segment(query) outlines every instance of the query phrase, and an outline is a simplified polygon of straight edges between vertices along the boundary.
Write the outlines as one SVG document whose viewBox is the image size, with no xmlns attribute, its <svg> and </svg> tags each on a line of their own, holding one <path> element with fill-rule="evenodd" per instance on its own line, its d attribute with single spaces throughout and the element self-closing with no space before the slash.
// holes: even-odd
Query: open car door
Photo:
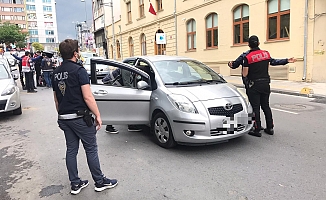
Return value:
<svg viewBox="0 0 326 200">
<path fill-rule="evenodd" d="M 128 64 L 107 59 L 91 58 L 91 89 L 94 96 L 100 112 L 102 120 L 104 125 L 132 124 L 150 124 L 150 118 L 149 114 L 151 93 L 150 78 L 148 74 Z M 107 65 L 111 82 L 104 84 L 101 79 L 98 79 L 96 67 L 98 65 Z"/>
</svg>

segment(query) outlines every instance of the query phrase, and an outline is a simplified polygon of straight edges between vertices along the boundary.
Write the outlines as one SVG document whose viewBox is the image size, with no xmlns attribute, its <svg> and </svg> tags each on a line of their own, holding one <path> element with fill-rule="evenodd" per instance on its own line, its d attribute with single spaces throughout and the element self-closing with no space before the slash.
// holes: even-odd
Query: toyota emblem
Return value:
<svg viewBox="0 0 326 200">
<path fill-rule="evenodd" d="M 226 108 L 224 109 L 228 111 L 232 110 L 233 106 L 231 103 L 227 103 L 224 108 Z"/>
</svg>

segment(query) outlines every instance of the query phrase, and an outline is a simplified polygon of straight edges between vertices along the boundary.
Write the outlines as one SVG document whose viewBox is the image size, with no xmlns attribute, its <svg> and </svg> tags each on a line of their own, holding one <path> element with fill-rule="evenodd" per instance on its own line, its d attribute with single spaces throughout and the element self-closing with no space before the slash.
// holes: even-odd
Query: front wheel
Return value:
<svg viewBox="0 0 326 200">
<path fill-rule="evenodd" d="M 167 149 L 176 146 L 176 143 L 174 139 L 172 130 L 169 122 L 166 116 L 162 113 L 159 113 L 154 116 L 154 117 L 151 124 L 152 130 L 155 136 L 156 141 L 160 147 L 167 148 Z"/>
<path fill-rule="evenodd" d="M 21 115 L 22 113 L 22 108 L 20 104 L 20 107 L 14 110 L 13 109 L 13 114 L 16 115 Z"/>
</svg>

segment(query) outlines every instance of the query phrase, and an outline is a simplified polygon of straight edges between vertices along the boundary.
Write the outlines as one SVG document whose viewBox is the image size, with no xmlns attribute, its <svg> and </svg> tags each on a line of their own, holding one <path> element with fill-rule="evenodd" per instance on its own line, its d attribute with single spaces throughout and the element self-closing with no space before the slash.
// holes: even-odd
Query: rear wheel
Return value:
<svg viewBox="0 0 326 200">
<path fill-rule="evenodd" d="M 152 121 L 152 125 L 151 125 L 153 133 L 154 133 L 156 141 L 157 141 L 158 145 L 159 145 L 164 148 L 171 148 L 177 145 L 174 139 L 172 130 L 169 122 L 166 116 L 162 113 L 157 113 L 154 117 Z"/>
<path fill-rule="evenodd" d="M 22 109 L 20 104 L 20 107 L 14 110 L 13 109 L 13 114 L 16 115 L 21 115 L 22 113 Z"/>
</svg>

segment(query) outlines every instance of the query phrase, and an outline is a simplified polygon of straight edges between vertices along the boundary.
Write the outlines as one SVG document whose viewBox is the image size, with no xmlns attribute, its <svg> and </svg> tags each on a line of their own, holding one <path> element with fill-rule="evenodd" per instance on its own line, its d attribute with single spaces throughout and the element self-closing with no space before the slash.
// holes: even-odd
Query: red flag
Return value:
<svg viewBox="0 0 326 200">
<path fill-rule="evenodd" d="M 156 13 L 152 4 L 151 2 L 150 5 L 149 12 L 154 15 L 156 15 Z"/>
</svg>

